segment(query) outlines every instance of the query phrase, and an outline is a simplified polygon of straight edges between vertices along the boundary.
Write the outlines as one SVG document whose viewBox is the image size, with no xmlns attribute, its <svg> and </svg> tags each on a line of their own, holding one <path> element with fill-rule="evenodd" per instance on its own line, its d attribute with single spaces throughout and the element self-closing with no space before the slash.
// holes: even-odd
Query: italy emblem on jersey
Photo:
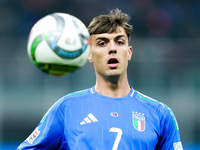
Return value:
<svg viewBox="0 0 200 150">
<path fill-rule="evenodd" d="M 141 132 L 145 130 L 145 119 L 144 114 L 137 112 L 132 112 L 132 117 L 133 125 L 136 130 Z"/>
</svg>

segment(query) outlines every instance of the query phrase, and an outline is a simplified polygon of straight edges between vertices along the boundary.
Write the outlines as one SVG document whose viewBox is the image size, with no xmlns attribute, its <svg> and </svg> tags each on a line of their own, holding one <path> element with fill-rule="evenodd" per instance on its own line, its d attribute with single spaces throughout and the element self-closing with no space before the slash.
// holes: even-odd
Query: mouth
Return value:
<svg viewBox="0 0 200 150">
<path fill-rule="evenodd" d="M 107 63 L 110 68 L 116 68 L 117 67 L 119 63 L 118 59 L 114 58 L 110 58 L 108 61 L 108 63 Z"/>
</svg>

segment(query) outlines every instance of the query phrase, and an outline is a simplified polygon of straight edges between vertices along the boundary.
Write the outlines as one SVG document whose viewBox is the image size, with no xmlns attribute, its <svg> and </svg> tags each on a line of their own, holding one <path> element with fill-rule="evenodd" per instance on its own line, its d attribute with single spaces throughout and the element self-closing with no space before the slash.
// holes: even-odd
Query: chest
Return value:
<svg viewBox="0 0 200 150">
<path fill-rule="evenodd" d="M 78 148 L 80 145 L 82 149 L 90 149 L 92 146 L 92 149 L 111 149 L 115 148 L 122 149 L 148 149 L 156 146 L 159 138 L 159 130 L 157 126 L 158 122 L 156 117 L 152 115 L 149 110 L 139 105 L 135 105 L 132 101 L 119 101 L 115 102 L 109 101 L 102 101 L 94 100 L 89 102 L 85 101 L 86 102 L 73 103 L 69 106 L 65 116 L 65 134 L 67 142 L 74 147 L 76 147 L 75 149 L 80 149 Z"/>
</svg>

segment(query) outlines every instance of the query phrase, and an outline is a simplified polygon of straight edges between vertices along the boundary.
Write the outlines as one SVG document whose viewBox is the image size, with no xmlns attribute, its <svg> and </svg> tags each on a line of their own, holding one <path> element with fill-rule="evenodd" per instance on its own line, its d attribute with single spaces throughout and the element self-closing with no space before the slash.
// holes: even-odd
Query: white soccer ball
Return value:
<svg viewBox="0 0 200 150">
<path fill-rule="evenodd" d="M 73 72 L 84 65 L 87 61 L 90 49 L 90 36 L 86 27 L 79 19 L 69 14 L 63 13 L 54 13 L 46 16 L 40 19 L 32 28 L 29 35 L 28 44 L 27 48 L 28 54 L 32 62 L 41 70 L 49 74 L 54 75 L 62 75 L 67 74 Z"/>
</svg>

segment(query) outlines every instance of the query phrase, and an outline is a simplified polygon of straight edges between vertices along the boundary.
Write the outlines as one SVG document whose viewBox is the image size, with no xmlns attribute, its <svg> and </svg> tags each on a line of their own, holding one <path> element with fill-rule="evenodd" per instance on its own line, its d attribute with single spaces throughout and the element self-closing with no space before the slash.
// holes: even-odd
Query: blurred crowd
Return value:
<svg viewBox="0 0 200 150">
<path fill-rule="evenodd" d="M 79 18 L 87 25 L 91 19 L 96 15 L 103 13 L 107 13 L 109 9 L 118 8 L 127 13 L 131 16 L 131 22 L 134 26 L 134 34 L 139 37 L 150 36 L 164 36 L 177 38 L 178 37 L 188 38 L 198 37 L 200 33 L 200 0 L 178 0 L 174 1 L 170 0 L 166 1 L 162 0 L 102 0 L 46 0 L 0 0 L 0 16 L 1 20 L 0 29 L 0 34 L 11 35 L 27 35 L 34 23 L 42 17 L 50 13 L 57 12 L 63 12 L 72 14 Z"/>
</svg>

